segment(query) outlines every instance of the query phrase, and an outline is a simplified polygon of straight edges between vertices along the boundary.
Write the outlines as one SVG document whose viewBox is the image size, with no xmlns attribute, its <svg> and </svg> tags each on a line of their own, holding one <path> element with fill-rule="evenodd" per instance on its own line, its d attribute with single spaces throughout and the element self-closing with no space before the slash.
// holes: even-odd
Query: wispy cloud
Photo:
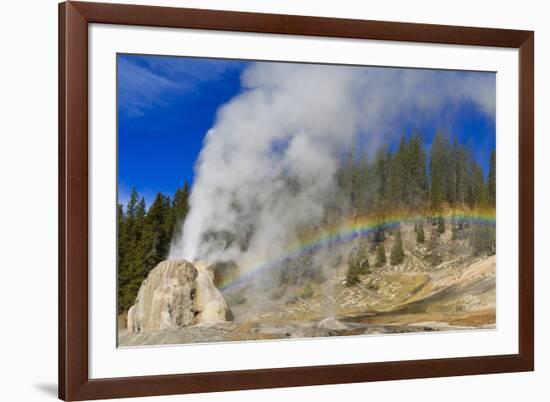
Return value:
<svg viewBox="0 0 550 402">
<path fill-rule="evenodd" d="M 190 86 L 194 86 L 198 83 L 213 80 L 217 80 L 221 78 L 230 71 L 241 70 L 248 64 L 245 62 L 234 60 L 209 59 L 199 58 L 174 57 L 148 57 L 146 60 L 147 66 L 152 70 L 158 73 L 171 78 L 175 81 L 185 82 Z"/>
<path fill-rule="evenodd" d="M 228 61 L 208 59 L 199 59 L 180 57 L 120 55 L 118 59 L 118 91 L 120 111 L 129 117 L 137 117 L 143 115 L 146 110 L 156 106 L 166 105 L 177 96 L 182 96 L 197 91 L 202 83 L 223 79 L 228 72 L 244 69 L 245 63 L 234 61 Z"/>
<path fill-rule="evenodd" d="M 155 105 L 164 103 L 167 92 L 177 89 L 179 87 L 178 83 L 151 71 L 147 68 L 131 61 L 126 58 L 120 58 L 118 66 L 118 87 L 119 105 L 121 112 L 131 116 L 139 116 L 143 114 L 143 110 L 151 107 Z"/>
</svg>

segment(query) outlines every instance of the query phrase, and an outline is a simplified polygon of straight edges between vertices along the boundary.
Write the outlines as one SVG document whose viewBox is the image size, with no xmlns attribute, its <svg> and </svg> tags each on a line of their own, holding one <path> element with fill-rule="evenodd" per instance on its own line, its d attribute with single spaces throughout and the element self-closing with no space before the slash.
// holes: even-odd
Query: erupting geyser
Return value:
<svg viewBox="0 0 550 402">
<path fill-rule="evenodd" d="M 298 229 L 318 226 L 324 217 L 327 203 L 346 210 L 349 200 L 338 198 L 335 175 L 343 155 L 359 143 L 366 149 L 374 149 L 400 132 L 392 129 L 400 118 L 414 125 L 416 116 L 440 113 L 441 101 L 457 102 L 471 101 L 487 114 L 494 114 L 494 94 L 491 90 L 492 80 L 448 71 L 374 68 L 278 63 L 254 63 L 241 76 L 243 91 L 218 111 L 216 122 L 205 138 L 202 151 L 195 167 L 195 177 L 190 200 L 190 211 L 185 222 L 182 236 L 171 245 L 170 258 L 211 263 L 233 261 L 242 268 L 283 252 L 286 245 L 295 243 Z"/>
</svg>

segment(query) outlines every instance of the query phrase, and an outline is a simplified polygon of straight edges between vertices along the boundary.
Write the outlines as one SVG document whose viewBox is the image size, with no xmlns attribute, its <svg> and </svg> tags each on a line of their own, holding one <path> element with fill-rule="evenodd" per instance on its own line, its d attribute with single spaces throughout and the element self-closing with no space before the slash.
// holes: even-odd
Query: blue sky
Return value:
<svg viewBox="0 0 550 402">
<path fill-rule="evenodd" d="M 145 196 L 148 206 L 158 191 L 171 195 L 185 181 L 191 183 L 193 179 L 193 165 L 200 151 L 204 135 L 214 122 L 217 109 L 240 91 L 240 75 L 246 63 L 240 62 L 174 57 L 118 55 L 118 154 L 119 200 L 126 201 L 132 186 Z"/>
<path fill-rule="evenodd" d="M 119 202 L 125 203 L 133 186 L 145 197 L 148 206 L 158 191 L 170 195 L 186 181 L 192 184 L 194 172 L 193 167 L 200 151 L 205 133 L 214 125 L 218 109 L 244 90 L 241 83 L 241 75 L 252 63 L 240 61 L 164 56 L 148 56 L 119 54 L 118 59 L 118 154 Z M 439 110 L 441 118 L 419 114 L 411 121 L 401 119 L 393 124 L 392 130 L 398 133 L 408 133 L 418 128 L 429 145 L 437 129 L 442 129 L 458 137 L 459 141 L 470 146 L 477 160 L 487 172 L 489 153 L 495 146 L 495 126 L 494 117 L 489 117 L 472 102 L 467 101 L 442 104 Z M 460 75 L 492 74 L 492 73 L 464 73 Z"/>
</svg>

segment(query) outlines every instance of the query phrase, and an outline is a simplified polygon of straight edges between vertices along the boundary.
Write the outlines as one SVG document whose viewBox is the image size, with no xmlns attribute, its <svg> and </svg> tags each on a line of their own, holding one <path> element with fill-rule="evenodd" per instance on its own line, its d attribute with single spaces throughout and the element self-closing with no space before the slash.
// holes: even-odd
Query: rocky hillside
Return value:
<svg viewBox="0 0 550 402">
<path fill-rule="evenodd" d="M 247 321 L 268 320 L 286 320 L 321 319 L 327 316 L 327 312 L 336 317 L 351 317 L 366 314 L 376 314 L 402 311 L 413 305 L 420 306 L 422 301 L 430 300 L 430 312 L 438 305 L 441 311 L 448 314 L 494 307 L 495 281 L 495 256 L 474 255 L 468 238 L 454 239 L 452 231 L 448 230 L 434 238 L 437 227 L 425 229 L 426 240 L 422 243 L 417 242 L 414 224 L 401 226 L 404 255 L 402 263 L 392 265 L 390 256 L 396 239 L 396 232 L 388 232 L 383 243 L 387 255 L 385 263 L 376 265 L 377 250 L 370 250 L 365 257 L 369 262 L 369 268 L 365 274 L 359 276 L 358 282 L 350 286 L 348 282 L 349 261 L 343 258 L 336 264 L 322 270 L 322 277 L 299 281 L 293 284 L 280 282 L 278 286 L 265 292 L 260 298 L 263 302 L 258 302 L 254 287 L 227 292 L 225 296 L 234 311 L 235 316 Z M 345 255 L 351 253 L 354 247 L 373 248 L 359 240 L 341 252 Z"/>
<path fill-rule="evenodd" d="M 231 322 L 211 321 L 209 325 L 197 325 L 196 321 L 184 326 L 171 325 L 131 332 L 121 328 L 118 344 L 125 346 L 148 344 L 179 343 L 342 335 L 407 332 L 495 327 L 496 319 L 495 305 L 496 259 L 490 247 L 480 247 L 475 239 L 492 235 L 476 225 L 457 227 L 448 221 L 434 222 L 423 225 L 421 237 L 418 225 L 408 224 L 385 231 L 383 239 L 363 238 L 290 261 L 242 285 L 224 290 L 222 294 L 233 314 Z M 216 283 L 216 269 L 209 267 L 214 276 L 212 283 Z M 228 274 L 226 265 L 217 275 Z"/>
</svg>

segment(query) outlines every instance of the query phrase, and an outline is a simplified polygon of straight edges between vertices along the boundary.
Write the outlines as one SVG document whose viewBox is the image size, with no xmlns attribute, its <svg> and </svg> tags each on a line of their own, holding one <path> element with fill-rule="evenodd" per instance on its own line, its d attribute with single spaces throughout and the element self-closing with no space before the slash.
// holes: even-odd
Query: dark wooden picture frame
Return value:
<svg viewBox="0 0 550 402">
<path fill-rule="evenodd" d="M 526 31 L 342 19 L 175 8 L 76 2 L 67 2 L 59 5 L 59 398 L 66 400 L 78 400 L 159 395 L 344 383 L 526 371 L 534 371 L 534 76 L 534 32 Z M 519 262 L 519 354 L 506 355 L 285 368 L 118 378 L 90 379 L 88 373 L 88 99 L 88 26 L 93 23 L 233 31 L 416 42 L 519 48 Z"/>
</svg>

